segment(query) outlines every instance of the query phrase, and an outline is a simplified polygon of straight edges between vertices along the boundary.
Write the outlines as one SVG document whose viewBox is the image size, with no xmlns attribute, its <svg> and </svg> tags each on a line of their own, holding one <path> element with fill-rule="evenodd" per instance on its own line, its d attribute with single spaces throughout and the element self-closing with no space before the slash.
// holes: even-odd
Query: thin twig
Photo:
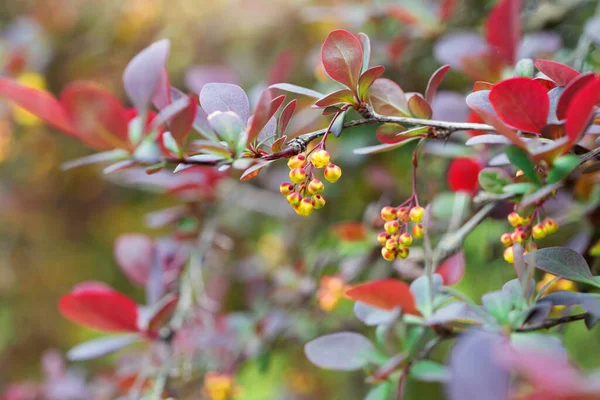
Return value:
<svg viewBox="0 0 600 400">
<path fill-rule="evenodd" d="M 583 313 L 579 314 L 552 319 L 548 319 L 539 324 L 518 328 L 514 331 L 519 332 L 528 332 L 551 328 L 557 326 L 572 322 L 583 320 L 588 317 L 589 313 Z"/>
</svg>

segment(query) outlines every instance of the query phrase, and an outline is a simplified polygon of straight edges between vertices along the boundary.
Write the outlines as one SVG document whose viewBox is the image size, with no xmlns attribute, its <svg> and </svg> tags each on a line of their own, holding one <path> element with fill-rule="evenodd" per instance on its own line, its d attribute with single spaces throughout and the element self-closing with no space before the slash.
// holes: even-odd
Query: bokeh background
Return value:
<svg viewBox="0 0 600 400">
<path fill-rule="evenodd" d="M 405 91 L 423 91 L 430 74 L 440 66 L 432 56 L 432 47 L 441 31 L 434 29 L 410 33 L 408 41 L 394 40 L 408 29 L 401 16 L 385 13 L 392 1 L 277 0 L 1 0 L 0 5 L 0 62 L 5 74 L 32 80 L 41 79 L 48 89 L 57 94 L 66 83 L 78 79 L 93 80 L 122 96 L 122 70 L 134 54 L 158 38 L 169 38 L 172 44 L 168 67 L 173 85 L 196 93 L 208 80 L 239 83 L 252 96 L 266 79 L 273 62 L 285 51 L 294 59 L 287 81 L 313 88 L 332 88 L 318 68 L 320 44 L 331 29 L 342 28 L 369 33 L 373 44 L 372 63 L 386 65 L 386 76 L 398 82 Z M 0 392 L 6 383 L 41 377 L 40 357 L 47 348 L 66 349 L 97 334 L 69 322 L 58 314 L 56 300 L 77 282 L 94 279 L 103 281 L 141 301 L 144 295 L 132 287 L 114 262 L 113 241 L 124 232 L 144 232 L 157 237 L 169 232 L 149 229 L 144 223 L 145 214 L 180 202 L 174 198 L 128 188 L 105 179 L 97 166 L 61 171 L 61 162 L 90 153 L 83 145 L 23 115 L 12 114 L 10 106 L 0 102 Z M 362 220 L 370 204 L 377 201 L 398 203 L 410 194 L 410 148 L 371 157 L 358 157 L 350 149 L 375 142 L 371 128 L 354 129 L 339 140 L 331 140 L 331 152 L 344 171 L 344 177 L 328 197 L 329 205 L 312 218 L 301 220 L 292 215 L 283 200 L 267 194 L 285 178 L 286 166 L 275 165 L 254 183 L 232 183 L 227 200 L 229 230 L 235 244 L 237 261 L 253 253 L 274 270 L 301 260 L 311 264 L 326 252 L 328 269 L 334 273 L 342 262 L 349 262 L 371 251 L 368 246 L 340 242 L 329 230 L 337 222 Z M 302 342 L 275 350 L 270 368 L 263 372 L 252 362 L 245 364 L 238 378 L 249 400 L 279 399 L 283 385 L 308 394 L 306 398 L 339 399 L 361 399 L 367 389 L 360 375 L 327 372 L 310 365 L 302 354 Z M 504 221 L 485 221 L 466 242 L 467 274 L 460 286 L 476 299 L 513 277 L 513 270 L 502 261 L 497 238 L 507 229 Z M 595 1 L 525 1 L 525 12 L 531 14 L 529 29 L 546 28 L 559 33 L 566 48 L 574 48 L 584 20 L 594 11 Z M 566 330 L 567 346 L 576 361 L 586 368 L 600 367 L 600 327 L 587 334 L 583 324 L 571 324 Z M 422 161 L 421 196 L 425 200 L 446 189 L 444 175 L 453 146 L 434 154 L 426 154 Z M 336 330 L 351 314 L 351 305 L 344 302 L 331 313 L 320 311 L 313 300 L 302 322 L 306 324 L 307 337 Z M 478 29 L 494 1 L 463 0 L 448 29 Z M 273 203 L 269 214 L 244 204 L 245 185 L 256 189 Z M 451 71 L 442 89 L 467 93 L 470 80 Z M 310 111 L 295 119 L 297 133 L 321 126 Z M 373 276 L 385 274 L 390 265 L 373 258 L 369 273 Z M 433 5 L 421 1 L 396 2 L 424 14 Z M 106 368 L 111 358 L 84 363 L 89 372 Z M 294 252 L 278 252 L 283 238 L 297 245 Z M 432 383 L 421 392 L 436 399 L 440 389 Z M 245 309 L 241 297 L 230 301 L 232 309 Z M 243 281 L 233 268 L 229 280 Z M 409 382 L 409 399 L 416 388 L 417 383 Z M 566 241 L 569 233 L 555 240 Z M 309 309 L 318 309 L 318 319 Z"/>
</svg>

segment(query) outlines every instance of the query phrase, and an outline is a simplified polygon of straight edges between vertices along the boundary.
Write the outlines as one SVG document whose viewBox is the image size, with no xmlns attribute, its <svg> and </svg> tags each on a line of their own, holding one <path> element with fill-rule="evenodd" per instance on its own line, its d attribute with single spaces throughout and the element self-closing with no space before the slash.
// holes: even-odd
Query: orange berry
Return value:
<svg viewBox="0 0 600 400">
<path fill-rule="evenodd" d="M 307 160 L 305 156 L 303 155 L 294 155 L 289 159 L 287 164 L 290 169 L 300 168 L 304 168 L 307 164 Z"/>
<path fill-rule="evenodd" d="M 297 206 L 302 201 L 302 197 L 299 193 L 295 192 L 292 192 L 286 196 L 286 198 L 289 204 L 290 204 L 293 206 Z"/>
<path fill-rule="evenodd" d="M 514 263 L 514 251 L 512 246 L 506 248 L 503 254 L 504 259 L 509 263 Z"/>
<path fill-rule="evenodd" d="M 424 233 L 424 229 L 422 225 L 421 224 L 417 224 L 412 227 L 412 236 L 417 239 L 421 239 L 423 237 Z"/>
<path fill-rule="evenodd" d="M 342 172 L 340 167 L 334 164 L 330 164 L 325 168 L 324 173 L 324 175 L 326 180 L 332 183 L 335 183 L 341 177 L 342 173 Z"/>
<path fill-rule="evenodd" d="M 308 185 L 307 189 L 309 193 L 314 194 L 319 194 L 323 192 L 324 190 L 324 186 L 323 182 L 317 179 L 312 179 Z"/>
<path fill-rule="evenodd" d="M 415 223 L 421 222 L 424 215 L 425 209 L 422 207 L 418 206 L 412 208 L 409 213 L 409 218 L 411 222 L 417 222 Z"/>
<path fill-rule="evenodd" d="M 511 233 L 506 233 L 502 234 L 500 239 L 501 243 L 505 246 L 511 246 L 513 243 L 513 241 L 511 237 Z"/>
<path fill-rule="evenodd" d="M 400 226 L 399 222 L 395 220 L 391 221 L 388 221 L 384 224 L 384 228 L 387 233 L 391 234 L 395 234 L 399 230 Z"/>
<path fill-rule="evenodd" d="M 330 157 L 329 153 L 325 150 L 318 150 L 313 153 L 311 158 L 311 162 L 314 166 L 316 168 L 323 168 L 327 166 L 330 162 Z"/>
<path fill-rule="evenodd" d="M 386 241 L 385 248 L 387 248 L 389 250 L 396 250 L 398 247 L 398 241 L 394 239 L 389 239 Z"/>
<path fill-rule="evenodd" d="M 289 183 L 282 183 L 280 186 L 280 193 L 285 196 L 286 196 L 293 191 L 294 187 L 293 184 Z"/>
<path fill-rule="evenodd" d="M 318 194 L 317 194 L 312 196 L 311 201 L 314 208 L 315 209 L 319 209 L 324 207 L 326 203 L 326 201 L 325 199 L 322 195 Z"/>
<path fill-rule="evenodd" d="M 304 216 L 308 216 L 309 215 L 313 212 L 313 208 L 314 208 L 310 199 L 306 198 L 305 198 L 297 205 L 294 208 L 297 214 Z"/>
<path fill-rule="evenodd" d="M 396 252 L 392 250 L 390 250 L 385 247 L 383 249 L 382 247 L 381 253 L 383 257 L 386 261 L 393 261 L 396 257 Z"/>
<path fill-rule="evenodd" d="M 385 246 L 388 239 L 390 239 L 390 234 L 389 234 L 386 232 L 382 232 L 378 234 L 377 239 L 379 243 L 383 246 Z"/>
<path fill-rule="evenodd" d="M 291 180 L 293 183 L 298 184 L 302 182 L 306 179 L 307 175 L 304 169 L 300 168 L 295 168 L 290 171 L 289 176 Z"/>
<path fill-rule="evenodd" d="M 407 233 L 404 233 L 400 235 L 399 242 L 404 246 L 408 247 L 412 245 L 413 239 L 411 235 Z"/>
<path fill-rule="evenodd" d="M 395 208 L 390 206 L 386 206 L 381 209 L 381 218 L 386 221 L 388 221 L 396 219 L 396 210 Z"/>
<path fill-rule="evenodd" d="M 397 210 L 396 216 L 398 220 L 403 221 L 405 221 L 409 211 L 409 208 L 407 207 L 399 207 Z"/>
</svg>

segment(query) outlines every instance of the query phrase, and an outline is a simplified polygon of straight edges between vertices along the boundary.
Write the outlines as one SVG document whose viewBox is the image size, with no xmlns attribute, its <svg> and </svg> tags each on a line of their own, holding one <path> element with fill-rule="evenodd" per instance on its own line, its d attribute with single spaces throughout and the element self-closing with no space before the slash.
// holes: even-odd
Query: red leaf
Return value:
<svg viewBox="0 0 600 400">
<path fill-rule="evenodd" d="M 360 77 L 358 85 L 359 89 L 358 88 L 359 99 L 366 100 L 368 90 L 377 78 L 378 79 L 383 73 L 386 67 L 380 66 L 376 66 L 371 68 L 370 68 L 363 73 Z"/>
<path fill-rule="evenodd" d="M 600 78 L 596 78 L 575 94 L 567 109 L 566 117 L 565 130 L 570 142 L 575 143 L 578 141 L 589 125 L 593 116 L 595 104 L 599 101 L 600 95 Z"/>
<path fill-rule="evenodd" d="M 118 148 L 128 149 L 130 145 L 128 139 L 128 112 L 117 98 L 109 92 L 93 83 L 80 81 L 71 83 L 62 91 L 60 100 L 78 134 L 78 138 L 89 146 L 99 150 L 108 150 Z"/>
<path fill-rule="evenodd" d="M 435 273 L 440 275 L 442 277 L 444 285 L 449 286 L 455 285 L 461 280 L 464 275 L 465 271 L 465 258 L 462 250 L 457 253 L 451 256 L 444 261 L 437 269 Z"/>
<path fill-rule="evenodd" d="M 50 125 L 57 129 L 74 137 L 78 137 L 62 105 L 49 93 L 45 91 L 31 88 L 22 85 L 12 80 L 0 78 L 0 96 L 9 99 L 19 106 L 35 115 Z"/>
<path fill-rule="evenodd" d="M 565 88 L 558 101 L 556 113 L 559 120 L 565 119 L 569 105 L 576 93 L 584 87 L 591 81 L 596 78 L 594 73 L 588 73 L 586 74 L 582 74 L 576 78 L 571 81 Z"/>
<path fill-rule="evenodd" d="M 490 91 L 489 98 L 493 107 L 504 122 L 520 130 L 535 133 L 539 133 L 546 124 L 549 111 L 550 104 L 546 88 L 540 83 L 530 78 L 520 77 L 516 77 L 502 81 L 494 86 Z"/>
<path fill-rule="evenodd" d="M 473 123 L 480 123 L 482 124 L 486 122 L 473 110 L 471 110 L 467 118 L 466 122 Z M 470 130 L 466 132 L 471 136 L 478 136 L 484 134 L 486 134 L 486 132 L 474 130 Z"/>
<path fill-rule="evenodd" d="M 342 89 L 335 92 L 330 93 L 315 102 L 315 106 L 325 108 L 337 104 L 344 104 L 349 103 L 351 104 L 355 103 L 354 95 L 352 91 L 348 89 Z"/>
<path fill-rule="evenodd" d="M 405 94 L 401 88 L 394 82 L 385 78 L 380 78 L 373 83 L 369 91 L 369 98 L 372 106 L 377 113 L 388 116 L 408 116 L 410 113 Z"/>
<path fill-rule="evenodd" d="M 170 82 L 166 68 L 164 68 L 161 75 L 157 88 L 152 97 L 152 101 L 155 107 L 159 110 L 161 110 L 168 105 L 172 103 L 171 92 L 171 86 Z"/>
<path fill-rule="evenodd" d="M 540 71 L 554 81 L 557 85 L 561 86 L 565 86 L 578 76 L 581 74 L 576 70 L 564 64 L 549 60 L 538 59 L 534 62 L 534 66 Z"/>
<path fill-rule="evenodd" d="M 172 295 L 171 294 L 171 298 L 165 301 L 164 303 L 149 320 L 146 330 L 152 338 L 158 335 L 160 329 L 165 326 L 172 317 L 178 305 L 179 297 Z"/>
<path fill-rule="evenodd" d="M 155 249 L 154 240 L 147 236 L 142 234 L 132 233 L 134 234 L 123 234 L 118 237 L 114 245 L 114 256 L 117 263 L 131 282 L 141 286 L 145 286 L 147 282 L 151 266 L 154 261 L 154 253 Z"/>
<path fill-rule="evenodd" d="M 406 131 L 406 127 L 396 124 L 386 123 L 378 127 L 376 131 L 376 136 L 378 140 L 382 143 L 388 144 L 397 143 L 402 141 L 405 139 L 401 136 L 397 136 L 401 133 Z"/>
<path fill-rule="evenodd" d="M 501 0 L 492 10 L 487 19 L 485 26 L 485 34 L 487 42 L 492 46 L 503 60 L 510 65 L 516 64 L 516 55 L 518 46 L 521 39 L 521 22 L 520 18 L 521 0 Z"/>
<path fill-rule="evenodd" d="M 362 66 L 363 53 L 360 41 L 352 34 L 344 30 L 333 30 L 327 37 L 322 47 L 321 55 L 322 63 L 326 72 L 332 79 L 345 85 L 355 92 L 357 86 Z"/>
<path fill-rule="evenodd" d="M 396 307 L 400 307 L 406 314 L 419 315 L 419 313 L 416 309 L 415 300 L 407 284 L 399 280 L 393 279 L 380 279 L 355 286 L 346 291 L 346 295 L 355 301 L 359 301 L 372 306 L 383 309 L 390 310 Z"/>
<path fill-rule="evenodd" d="M 476 193 L 479 187 L 478 176 L 482 166 L 478 159 L 467 157 L 456 157 L 451 162 L 447 174 L 448 185 L 452 191 L 456 192 L 463 191 L 473 195 Z"/>
<path fill-rule="evenodd" d="M 546 87 L 547 91 L 549 91 L 557 87 L 557 85 L 554 81 L 547 79 L 537 77 L 533 79 L 540 83 Z"/>
<path fill-rule="evenodd" d="M 364 241 L 367 237 L 368 233 L 362 223 L 358 222 L 343 222 L 335 225 L 331 228 L 332 232 L 340 239 L 346 241 Z"/>
<path fill-rule="evenodd" d="M 294 55 L 289 49 L 278 54 L 268 73 L 268 85 L 270 85 L 287 81 L 291 73 L 294 62 Z"/>
<path fill-rule="evenodd" d="M 274 99 L 272 97 L 271 91 L 268 89 L 262 92 L 257 105 L 248 130 L 248 143 L 257 138 L 260 132 L 270 119 L 277 111 L 285 99 L 285 96 L 279 96 Z"/>
<path fill-rule="evenodd" d="M 126 296 L 113 290 L 99 290 L 95 288 L 84 289 L 80 289 L 65 295 L 59 300 L 59 309 L 61 314 L 72 321 L 82 325 L 102 331 L 109 332 L 137 332 L 138 328 L 137 324 L 138 312 L 137 304 L 133 300 Z"/>
<path fill-rule="evenodd" d="M 181 148 L 183 148 L 188 136 L 192 129 L 196 116 L 198 108 L 198 96 L 191 94 L 189 96 L 188 94 L 189 102 L 188 106 L 174 117 L 172 119 L 169 124 L 170 131 L 173 137 Z"/>
<path fill-rule="evenodd" d="M 279 134 L 283 136 L 296 108 L 297 101 L 294 99 L 286 105 L 282 111 L 278 122 L 279 124 Z"/>
<path fill-rule="evenodd" d="M 432 110 L 430 104 L 419 94 L 414 94 L 408 101 L 409 110 L 414 117 L 424 119 L 430 119 L 432 116 Z"/>
<path fill-rule="evenodd" d="M 473 92 L 479 91 L 482 90 L 491 90 L 494 85 L 492 83 L 481 81 L 476 81 L 474 84 Z"/>
<path fill-rule="evenodd" d="M 446 64 L 435 71 L 431 76 L 427 85 L 425 94 L 425 98 L 427 102 L 431 104 L 434 98 L 439 86 L 450 68 L 450 65 Z"/>
<path fill-rule="evenodd" d="M 442 0 L 438 11 L 439 18 L 442 23 L 446 22 L 451 18 L 455 11 L 458 3 L 458 0 Z"/>
</svg>

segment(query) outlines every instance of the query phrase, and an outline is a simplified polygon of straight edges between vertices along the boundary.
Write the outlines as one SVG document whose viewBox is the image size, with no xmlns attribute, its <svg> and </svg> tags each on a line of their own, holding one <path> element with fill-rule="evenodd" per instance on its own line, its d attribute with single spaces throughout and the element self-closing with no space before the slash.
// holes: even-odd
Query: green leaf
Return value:
<svg viewBox="0 0 600 400">
<path fill-rule="evenodd" d="M 540 185 L 541 183 L 538 173 L 535 170 L 534 164 L 532 162 L 528 157 L 527 153 L 521 149 L 514 146 L 510 146 L 505 149 L 506 155 L 512 164 L 518 168 L 523 171 L 524 175 L 532 182 Z"/>
<path fill-rule="evenodd" d="M 518 183 L 507 185 L 503 188 L 504 193 L 511 193 L 521 195 L 526 194 L 533 191 L 535 189 L 535 185 L 526 182 L 524 183 Z"/>
<path fill-rule="evenodd" d="M 502 194 L 504 186 L 509 185 L 513 182 L 512 181 L 508 173 L 504 169 L 493 167 L 485 168 L 480 171 L 478 179 L 480 185 L 482 189 L 488 192 L 496 194 Z"/>
<path fill-rule="evenodd" d="M 330 131 L 335 137 L 339 137 L 342 133 L 344 124 L 345 118 L 349 110 L 345 110 L 338 115 L 332 126 Z"/>
<path fill-rule="evenodd" d="M 414 137 L 398 143 L 392 144 L 382 144 L 354 149 L 352 153 L 362 155 L 371 154 L 375 154 L 390 151 L 405 145 L 416 140 L 420 140 L 420 137 Z"/>
<path fill-rule="evenodd" d="M 515 71 L 514 76 L 517 76 L 533 78 L 534 74 L 534 65 L 533 60 L 529 58 L 525 58 L 518 61 L 515 67 Z"/>
<path fill-rule="evenodd" d="M 392 389 L 392 384 L 388 381 L 381 383 L 371 389 L 368 393 L 364 400 L 384 400 L 388 399 Z"/>
<path fill-rule="evenodd" d="M 559 181 L 565 178 L 573 172 L 577 167 L 580 163 L 579 157 L 573 154 L 569 154 L 560 157 L 555 160 L 552 167 L 549 171 L 546 179 L 547 183 L 554 183 Z"/>
<path fill-rule="evenodd" d="M 525 255 L 525 261 L 534 263 L 536 267 L 544 271 L 569 280 L 585 283 L 600 287 L 600 283 L 592 276 L 588 265 L 582 255 L 571 249 L 564 247 L 551 247 L 538 250 L 534 252 Z"/>
<path fill-rule="evenodd" d="M 482 303 L 484 307 L 488 312 L 491 315 L 499 322 L 504 325 L 508 320 L 508 315 L 512 308 L 513 300 L 511 294 L 504 291 L 494 291 L 496 292 L 487 293 L 482 296 Z"/>
<path fill-rule="evenodd" d="M 369 37 L 364 33 L 361 32 L 358 34 L 358 38 L 361 43 L 363 50 L 363 62 L 361 70 L 361 73 L 363 73 L 369 69 L 369 66 L 371 54 L 371 46 Z"/>
<path fill-rule="evenodd" d="M 418 380 L 428 382 L 443 382 L 447 381 L 450 377 L 448 369 L 445 365 L 434 361 L 428 360 L 422 360 L 414 363 L 410 369 L 410 376 Z"/>
</svg>

